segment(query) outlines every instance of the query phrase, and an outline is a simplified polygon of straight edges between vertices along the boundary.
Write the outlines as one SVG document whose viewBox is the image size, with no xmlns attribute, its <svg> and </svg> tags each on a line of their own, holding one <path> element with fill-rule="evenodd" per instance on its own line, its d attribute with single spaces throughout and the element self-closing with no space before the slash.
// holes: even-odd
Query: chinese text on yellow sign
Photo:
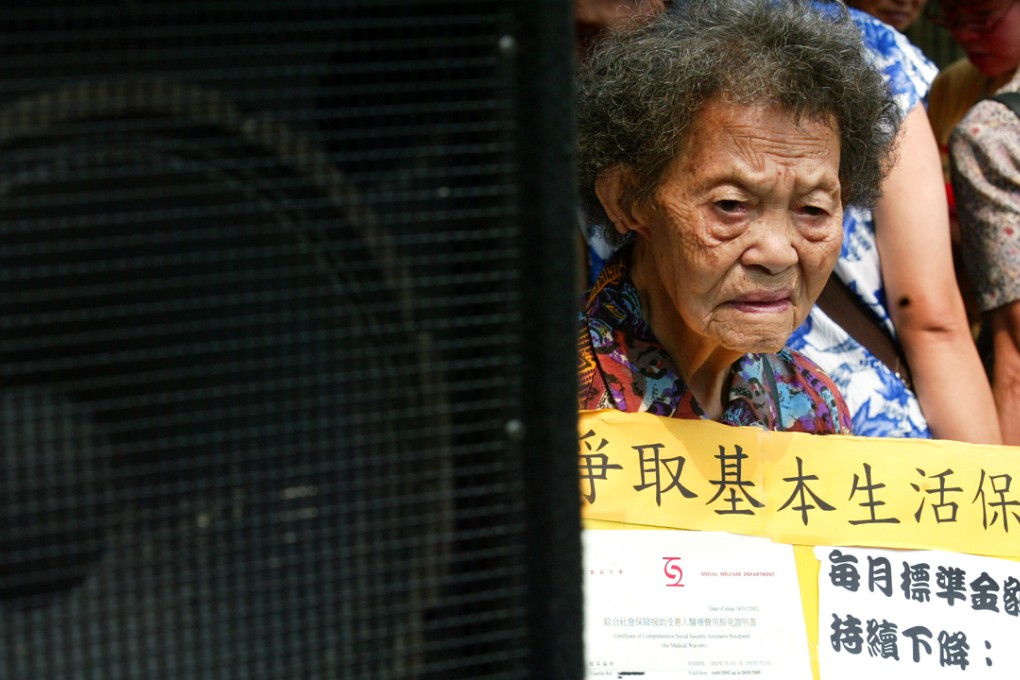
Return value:
<svg viewBox="0 0 1020 680">
<path fill-rule="evenodd" d="M 993 556 L 1020 558 L 1020 456 L 1015 449 L 940 441 L 897 440 L 771 432 L 704 421 L 679 420 L 643 414 L 598 411 L 579 414 L 579 465 L 583 515 L 586 519 L 763 536 L 785 543 L 812 545 L 862 545 L 895 548 L 936 549 Z"/>
</svg>

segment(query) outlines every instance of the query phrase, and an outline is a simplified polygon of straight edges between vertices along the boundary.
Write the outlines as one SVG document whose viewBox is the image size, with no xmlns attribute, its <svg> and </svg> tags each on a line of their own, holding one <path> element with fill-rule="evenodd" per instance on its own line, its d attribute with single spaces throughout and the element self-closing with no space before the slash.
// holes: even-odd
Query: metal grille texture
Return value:
<svg viewBox="0 0 1020 680">
<path fill-rule="evenodd" d="M 555 162 L 536 172 L 532 145 L 569 129 L 569 105 L 536 92 L 548 66 L 569 63 L 567 8 L 553 3 L 410 0 L 43 0 L 7 3 L 0 15 L 0 605 L 0 677 L 29 680 L 56 678 L 557 678 L 544 664 L 577 670 L 578 646 L 548 641 L 547 628 L 576 630 L 576 485 L 569 480 L 573 364 L 568 329 L 534 314 L 570 316 L 570 241 L 548 227 L 569 231 L 572 180 L 562 135 Z M 567 577 L 558 591 L 549 585 L 561 563 Z"/>
</svg>

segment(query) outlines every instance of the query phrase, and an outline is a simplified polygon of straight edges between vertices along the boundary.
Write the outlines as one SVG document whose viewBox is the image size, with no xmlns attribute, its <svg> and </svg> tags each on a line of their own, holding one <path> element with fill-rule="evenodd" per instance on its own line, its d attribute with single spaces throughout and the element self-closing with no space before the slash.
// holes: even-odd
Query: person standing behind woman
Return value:
<svg viewBox="0 0 1020 680">
<path fill-rule="evenodd" d="M 973 340 L 953 266 L 945 192 L 938 152 L 924 107 L 925 92 L 935 73 L 935 67 L 902 35 L 866 13 L 850 10 L 875 67 L 880 71 L 904 115 L 896 163 L 882 185 L 882 196 L 873 209 L 848 209 L 844 217 L 844 245 L 833 275 L 844 282 L 902 348 L 912 375 L 913 388 L 856 339 L 852 328 L 844 329 L 817 306 L 803 326 L 792 336 L 790 344 L 816 362 L 834 379 L 853 412 L 855 434 L 870 436 L 935 438 L 994 444 L 1002 441 L 994 401 Z M 948 367 L 952 367 L 952 380 L 946 379 Z"/>
<path fill-rule="evenodd" d="M 905 31 L 918 19 L 926 4 L 926 0 L 848 0 L 846 5 L 867 13 L 901 32 Z"/>
<path fill-rule="evenodd" d="M 653 19 L 664 11 L 668 0 L 574 0 L 573 6 L 576 58 L 578 62 L 583 62 L 598 41 L 612 30 L 628 26 L 632 27 Z"/>
<path fill-rule="evenodd" d="M 993 390 L 1006 444 L 1020 445 L 1020 320 L 1020 117 L 1001 102 L 982 100 L 975 104 L 956 127 L 950 139 L 951 169 L 959 216 L 963 261 L 973 285 L 978 306 L 982 314 L 982 334 L 989 341 Z M 1005 84 L 988 94 L 1020 93 L 1020 2 L 974 7 L 943 0 L 943 19 L 974 65 L 991 82 L 1006 80 Z"/>
<path fill-rule="evenodd" d="M 1010 39 L 1019 30 L 1006 19 L 1015 11 L 1016 0 L 940 0 L 937 7 L 941 11 L 928 18 L 932 23 L 946 27 L 966 56 L 941 69 L 932 85 L 928 109 L 929 117 L 941 154 L 945 180 L 950 201 L 951 221 L 954 243 L 959 243 L 959 238 L 955 200 L 950 180 L 949 139 L 955 127 L 975 103 L 1002 88 L 1011 78 L 1012 69 L 999 69 L 994 65 L 1009 61 Z"/>
</svg>

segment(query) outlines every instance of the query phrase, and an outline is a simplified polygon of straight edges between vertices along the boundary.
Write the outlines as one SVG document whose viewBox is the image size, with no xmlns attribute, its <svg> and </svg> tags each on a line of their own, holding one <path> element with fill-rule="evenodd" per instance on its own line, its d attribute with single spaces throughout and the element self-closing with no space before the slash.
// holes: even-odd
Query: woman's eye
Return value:
<svg viewBox="0 0 1020 680">
<path fill-rule="evenodd" d="M 826 210 L 820 207 L 807 205 L 802 207 L 801 210 L 803 213 L 811 217 L 820 217 L 824 216 L 828 214 Z"/>
<path fill-rule="evenodd" d="M 720 200 L 715 203 L 717 208 L 724 212 L 734 212 L 739 211 L 742 207 L 742 203 L 737 200 Z"/>
</svg>

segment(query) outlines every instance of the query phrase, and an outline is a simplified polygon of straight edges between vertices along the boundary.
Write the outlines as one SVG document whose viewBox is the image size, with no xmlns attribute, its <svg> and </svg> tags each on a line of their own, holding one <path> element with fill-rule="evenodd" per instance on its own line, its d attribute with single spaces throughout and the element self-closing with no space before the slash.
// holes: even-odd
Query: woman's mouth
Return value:
<svg viewBox="0 0 1020 680">
<path fill-rule="evenodd" d="M 730 304 L 736 308 L 747 313 L 777 313 L 787 311 L 792 304 L 790 291 L 776 291 L 772 292 L 754 293 L 741 296 L 733 300 Z"/>
</svg>

